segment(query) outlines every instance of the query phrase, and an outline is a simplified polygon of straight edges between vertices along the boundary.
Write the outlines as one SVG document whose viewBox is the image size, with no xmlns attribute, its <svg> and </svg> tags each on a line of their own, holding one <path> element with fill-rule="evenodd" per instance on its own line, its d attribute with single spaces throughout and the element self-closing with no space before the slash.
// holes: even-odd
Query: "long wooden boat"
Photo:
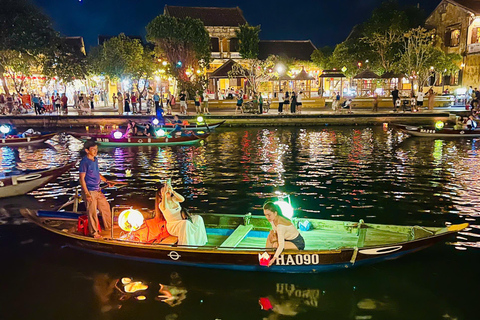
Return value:
<svg viewBox="0 0 480 320">
<path fill-rule="evenodd" d="M 414 126 L 410 125 L 396 124 L 391 124 L 392 127 L 402 132 L 409 134 L 413 136 L 422 137 L 429 137 L 452 138 L 463 138 L 480 137 L 480 129 L 471 130 L 467 129 L 461 130 L 457 130 L 450 128 L 437 129 L 433 127 Z"/>
<path fill-rule="evenodd" d="M 0 179 L 0 198 L 3 198 L 16 196 L 23 195 L 36 189 L 55 179 L 67 171 L 74 166 L 75 162 L 73 162 L 68 164 L 61 167 L 51 169 L 43 170 L 17 175 L 10 176 Z"/>
<path fill-rule="evenodd" d="M 16 146 L 29 145 L 34 144 L 41 143 L 51 138 L 57 134 L 55 133 L 47 133 L 49 134 L 34 135 L 22 138 L 18 137 L 0 138 L 0 147 L 3 146 Z"/>
<path fill-rule="evenodd" d="M 197 134 L 193 133 L 187 136 L 171 137 L 158 137 L 134 136 L 127 138 L 122 137 L 118 139 L 109 134 L 69 133 L 78 139 L 86 141 L 87 140 L 92 140 L 103 146 L 131 146 L 150 145 L 154 146 L 177 145 L 187 145 L 194 144 L 208 137 L 210 133 Z"/>
<path fill-rule="evenodd" d="M 181 125 L 182 129 L 186 130 L 195 131 L 204 131 L 206 132 L 211 131 L 217 128 L 226 122 L 226 120 L 210 124 L 195 124 Z M 160 128 L 168 132 L 173 130 L 175 125 L 167 123 L 164 125 L 159 125 L 154 127 L 156 128 Z"/>
<path fill-rule="evenodd" d="M 314 219 L 295 219 L 295 223 L 301 225 L 310 223 L 313 228 L 308 231 L 301 231 L 306 243 L 306 248 L 302 251 L 285 250 L 271 267 L 266 267 L 265 263 L 274 252 L 274 248 L 265 248 L 266 239 L 271 226 L 265 218 L 260 216 L 240 215 L 202 214 L 207 231 L 208 243 L 204 246 L 184 246 L 176 245 L 176 237 L 168 236 L 160 241 L 149 243 L 131 240 L 127 240 L 131 234 L 123 231 L 116 225 L 109 231 L 103 231 L 104 239 L 96 239 L 81 234 L 77 227 L 78 214 L 69 212 L 47 211 L 37 211 L 22 208 L 22 215 L 39 226 L 62 237 L 68 247 L 100 255 L 149 262 L 221 269 L 293 273 L 314 273 L 354 267 L 396 258 L 428 247 L 436 243 L 443 241 L 469 225 L 467 224 L 453 225 L 446 227 L 401 226 L 364 223 Z M 153 217 L 152 211 L 140 210 L 146 219 Z M 124 210 L 113 206 L 111 215 L 115 217 L 114 211 Z"/>
</svg>

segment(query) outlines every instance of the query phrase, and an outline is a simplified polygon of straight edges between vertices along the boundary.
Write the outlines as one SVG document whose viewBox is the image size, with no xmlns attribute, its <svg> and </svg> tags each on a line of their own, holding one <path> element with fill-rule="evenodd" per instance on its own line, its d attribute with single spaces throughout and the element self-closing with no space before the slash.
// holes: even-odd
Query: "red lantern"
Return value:
<svg viewBox="0 0 480 320">
<path fill-rule="evenodd" d="M 36 80 L 38 78 L 36 77 L 32 77 L 32 79 Z"/>
</svg>

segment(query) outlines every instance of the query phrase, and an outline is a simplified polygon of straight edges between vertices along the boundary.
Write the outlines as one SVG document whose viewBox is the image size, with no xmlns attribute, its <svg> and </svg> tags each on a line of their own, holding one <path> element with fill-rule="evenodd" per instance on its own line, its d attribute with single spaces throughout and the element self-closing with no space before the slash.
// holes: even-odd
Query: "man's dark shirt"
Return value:
<svg viewBox="0 0 480 320">
<path fill-rule="evenodd" d="M 391 92 L 393 99 L 397 100 L 399 97 L 399 92 L 398 90 L 394 90 Z"/>
</svg>

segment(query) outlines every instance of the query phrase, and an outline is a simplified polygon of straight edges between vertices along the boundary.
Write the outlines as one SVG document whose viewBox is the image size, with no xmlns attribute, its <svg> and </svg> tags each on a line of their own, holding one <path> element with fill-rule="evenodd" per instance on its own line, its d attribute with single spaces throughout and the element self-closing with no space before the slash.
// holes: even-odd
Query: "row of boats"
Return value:
<svg viewBox="0 0 480 320">
<path fill-rule="evenodd" d="M 147 242 L 140 240 L 133 235 L 134 230 L 125 230 L 117 223 L 111 230 L 102 232 L 103 239 L 95 239 L 84 234 L 79 222 L 84 220 L 83 214 L 75 211 L 47 211 L 22 209 L 22 215 L 42 228 L 61 237 L 67 246 L 75 249 L 101 255 L 140 261 L 233 270 L 282 272 L 283 273 L 312 273 L 349 268 L 397 258 L 406 254 L 423 249 L 448 238 L 462 230 L 468 229 L 468 224 L 450 225 L 443 227 L 405 226 L 366 223 L 362 220 L 357 222 L 304 218 L 294 218 L 293 222 L 301 231 L 306 243 L 306 248 L 302 251 L 285 250 L 271 267 L 267 267 L 269 258 L 274 252 L 274 248 L 265 248 L 266 239 L 271 228 L 264 216 L 209 214 L 201 214 L 207 230 L 208 241 L 205 246 L 177 246 L 175 237 L 170 236 Z M 0 197 L 16 195 L 14 190 L 25 187 L 22 191 L 31 188 L 34 183 L 44 184 L 67 171 L 75 164 L 71 163 L 63 167 L 9 178 L 0 182 Z M 162 145 L 177 142 L 183 144 L 189 141 L 175 137 L 144 141 L 145 137 L 116 138 L 111 135 L 103 135 L 81 134 L 76 136 L 83 140 L 93 139 L 102 145 L 132 145 L 155 144 Z M 154 210 L 143 209 L 135 211 L 142 215 L 143 227 L 148 227 L 154 222 Z M 136 208 L 116 206 L 112 208 L 112 221 L 119 221 L 120 211 L 125 212 Z M 191 135 L 197 139 L 204 139 L 209 133 L 202 134 L 198 131 Z M 397 125 L 398 130 L 411 130 L 410 126 Z"/>
</svg>

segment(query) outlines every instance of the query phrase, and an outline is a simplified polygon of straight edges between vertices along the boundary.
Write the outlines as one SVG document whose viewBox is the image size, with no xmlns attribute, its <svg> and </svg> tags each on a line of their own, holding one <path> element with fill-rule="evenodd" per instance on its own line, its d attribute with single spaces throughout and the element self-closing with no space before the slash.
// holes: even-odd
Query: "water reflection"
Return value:
<svg viewBox="0 0 480 320">
<path fill-rule="evenodd" d="M 123 189 L 108 189 L 108 198 L 112 205 L 132 205 L 152 208 L 156 183 L 170 177 L 173 185 L 187 200 L 185 205 L 193 211 L 239 214 L 261 214 L 260 208 L 265 199 L 275 197 L 276 191 L 290 194 L 297 216 L 318 217 L 357 221 L 361 219 L 372 222 L 399 224 L 440 225 L 460 219 L 473 223 L 478 216 L 480 185 L 477 172 L 480 167 L 480 158 L 476 151 L 477 140 L 450 140 L 409 138 L 392 130 L 375 127 L 343 127 L 339 128 L 273 128 L 223 129 L 210 136 L 205 146 L 173 146 L 161 148 L 153 146 L 101 148 L 99 152 L 100 171 L 110 178 L 129 182 Z M 68 160 L 77 159 L 83 143 L 71 137 L 58 135 L 43 146 L 14 148 L 4 147 L 0 149 L 0 174 L 9 174 L 12 170 L 42 168 L 61 164 Z M 78 184 L 78 173 L 76 168 L 69 174 L 32 193 L 45 207 L 56 206 L 70 198 Z"/>
</svg>

